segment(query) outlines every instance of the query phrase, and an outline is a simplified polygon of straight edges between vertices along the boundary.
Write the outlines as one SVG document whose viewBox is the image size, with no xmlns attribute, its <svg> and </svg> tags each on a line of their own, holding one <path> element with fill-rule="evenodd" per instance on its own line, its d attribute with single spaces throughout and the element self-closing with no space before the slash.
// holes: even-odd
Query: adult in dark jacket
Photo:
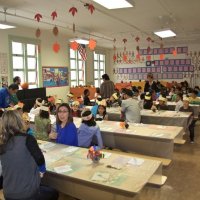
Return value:
<svg viewBox="0 0 200 200">
<path fill-rule="evenodd" d="M 150 72 L 147 76 L 147 80 L 144 87 L 144 92 L 152 92 L 154 89 L 155 92 L 159 92 L 159 90 L 155 81 L 153 81 L 153 74 L 151 73 Z"/>
<path fill-rule="evenodd" d="M 37 200 L 41 199 L 46 200 L 58 200 L 58 193 L 53 189 L 44 186 L 40 186 L 41 177 L 42 177 L 46 170 L 44 157 L 34 137 L 26 133 L 24 123 L 18 111 L 8 111 L 3 114 L 1 122 L 0 133 L 1 136 L 0 141 L 0 157 L 2 168 L 3 184 L 3 188 L 4 196 L 6 200 Z"/>
<path fill-rule="evenodd" d="M 107 74 L 103 74 L 102 76 L 103 82 L 100 87 L 100 92 L 101 96 L 103 99 L 110 98 L 111 96 L 114 92 L 115 87 L 113 82 L 112 82 Z"/>
</svg>

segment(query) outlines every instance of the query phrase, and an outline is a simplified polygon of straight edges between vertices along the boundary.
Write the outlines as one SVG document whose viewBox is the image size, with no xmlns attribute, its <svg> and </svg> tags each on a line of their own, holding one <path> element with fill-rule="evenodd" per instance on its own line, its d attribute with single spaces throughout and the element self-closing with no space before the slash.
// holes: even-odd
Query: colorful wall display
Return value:
<svg viewBox="0 0 200 200">
<path fill-rule="evenodd" d="M 68 68 L 66 67 L 54 67 L 50 66 L 46 67 L 46 66 L 42 68 L 43 85 L 43 87 L 58 87 L 67 86 L 69 85 L 68 74 Z"/>
<path fill-rule="evenodd" d="M 114 74 L 127 75 L 129 75 L 129 80 L 145 80 L 147 76 L 148 73 L 153 73 L 155 79 L 182 79 L 184 76 L 183 72 L 184 73 L 190 73 L 194 72 L 194 67 L 195 66 L 191 65 L 191 59 L 169 59 L 165 60 L 156 60 L 152 62 L 155 65 L 153 66 L 140 67 L 124 68 L 117 68 L 114 70 Z"/>
</svg>

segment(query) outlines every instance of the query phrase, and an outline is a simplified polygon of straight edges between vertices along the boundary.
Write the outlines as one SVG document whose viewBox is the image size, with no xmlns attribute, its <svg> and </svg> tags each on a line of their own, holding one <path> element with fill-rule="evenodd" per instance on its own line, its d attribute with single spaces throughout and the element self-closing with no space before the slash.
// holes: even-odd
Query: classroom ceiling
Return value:
<svg viewBox="0 0 200 200">
<path fill-rule="evenodd" d="M 60 32 L 69 36 L 70 37 L 78 37 L 93 38 L 97 40 L 97 45 L 108 48 L 112 48 L 114 38 L 116 38 L 116 46 L 119 48 L 123 47 L 123 39 L 127 38 L 127 47 L 137 46 L 135 39 L 138 35 L 140 39 L 140 45 L 148 45 L 146 38 L 150 37 L 155 41 L 154 44 L 160 44 L 161 40 L 156 36 L 154 36 L 153 31 L 162 29 L 163 28 L 172 28 L 177 34 L 176 38 L 163 39 L 164 45 L 192 44 L 196 44 L 200 43 L 200 0 L 132 0 L 135 6 L 132 8 L 109 10 L 97 4 L 90 0 L 0 0 L 0 20 L 4 20 L 4 11 L 6 10 L 7 14 L 6 18 L 8 22 L 16 23 L 20 26 L 44 29 L 51 31 L 55 24 L 58 26 Z M 92 4 L 95 6 L 95 10 L 92 15 L 84 5 L 86 3 Z M 73 17 L 69 10 L 73 6 L 78 9 L 78 13 Z M 35 13 L 40 13 L 43 17 L 39 23 L 34 19 Z M 58 18 L 52 21 L 51 14 L 55 9 L 58 14 Z M 73 22 L 76 26 L 76 33 L 72 32 Z"/>
</svg>

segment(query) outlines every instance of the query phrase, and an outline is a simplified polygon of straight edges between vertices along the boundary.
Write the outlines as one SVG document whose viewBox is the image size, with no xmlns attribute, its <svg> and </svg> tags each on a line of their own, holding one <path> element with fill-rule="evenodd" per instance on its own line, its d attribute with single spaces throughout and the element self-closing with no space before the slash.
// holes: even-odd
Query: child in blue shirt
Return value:
<svg viewBox="0 0 200 200">
<path fill-rule="evenodd" d="M 86 110 L 82 112 L 82 123 L 78 130 L 78 146 L 83 147 L 87 147 L 87 148 L 96 143 L 97 143 L 100 148 L 103 148 L 103 143 L 102 138 L 99 127 L 97 126 L 93 116 L 91 112 L 92 111 Z"/>
</svg>

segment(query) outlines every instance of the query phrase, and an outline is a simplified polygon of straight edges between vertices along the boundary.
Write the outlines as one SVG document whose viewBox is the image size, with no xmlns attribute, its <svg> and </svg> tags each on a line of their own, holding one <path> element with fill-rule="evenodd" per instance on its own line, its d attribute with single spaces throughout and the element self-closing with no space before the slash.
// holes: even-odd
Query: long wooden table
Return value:
<svg viewBox="0 0 200 200">
<path fill-rule="evenodd" d="M 147 110 L 143 109 L 142 111 L 141 109 L 141 123 L 148 124 L 153 124 L 169 126 L 177 126 L 184 127 L 185 132 L 187 131 L 188 127 L 191 122 L 191 114 L 193 113 L 187 112 L 182 112 L 170 111 L 166 111 L 162 110 L 154 112 L 151 110 Z M 121 108 L 119 107 L 110 107 L 112 108 L 107 108 L 108 119 L 112 121 L 120 121 Z M 90 108 L 92 107 L 87 107 Z"/>
<path fill-rule="evenodd" d="M 100 200 L 104 199 L 109 200 L 131 200 L 147 183 L 151 183 L 159 185 L 163 185 L 166 180 L 166 177 L 162 176 L 162 165 L 160 161 L 141 159 L 124 155 L 118 155 L 117 153 L 105 154 L 108 158 L 101 159 L 99 163 L 95 164 L 89 159 L 87 159 L 87 149 L 56 144 L 52 146 L 50 142 L 45 142 L 39 146 L 43 150 L 47 166 L 48 173 L 45 176 L 43 183 L 44 183 L 55 188 L 62 193 L 69 195 L 82 200 Z"/>
<path fill-rule="evenodd" d="M 129 123 L 129 129 L 124 129 L 120 127 L 119 122 L 111 121 L 96 122 L 100 128 L 104 145 L 108 147 L 116 148 L 121 150 L 126 151 L 134 152 L 146 155 L 172 159 L 173 155 L 174 143 L 184 143 L 183 137 L 184 131 L 183 127 L 171 126 L 153 125 L 143 124 L 139 124 Z M 74 118 L 74 123 L 78 129 L 81 123 L 81 118 Z"/>
<path fill-rule="evenodd" d="M 162 158 L 166 158 L 171 160 L 173 156 L 174 143 L 184 144 L 185 140 L 183 140 L 184 129 L 182 127 L 172 126 L 153 125 L 147 124 L 139 124 L 129 123 L 129 129 L 124 129 L 120 128 L 119 122 L 111 121 L 96 122 L 100 128 L 104 145 L 104 146 L 119 149 L 123 151 L 134 152 L 145 155 L 153 156 Z M 81 123 L 81 118 L 74 118 L 74 122 L 77 128 L 79 128 Z M 52 125 L 55 121 L 55 116 L 51 116 Z M 34 116 L 31 117 L 31 122 L 33 122 Z M 32 129 L 34 126 L 32 123 Z"/>
<path fill-rule="evenodd" d="M 194 112 L 194 117 L 197 118 L 198 118 L 200 110 L 200 105 L 192 104 L 189 105 L 193 108 Z M 170 110 L 174 111 L 176 106 L 176 102 L 171 102 L 169 101 L 168 100 L 167 105 L 169 107 L 169 111 Z"/>
</svg>

